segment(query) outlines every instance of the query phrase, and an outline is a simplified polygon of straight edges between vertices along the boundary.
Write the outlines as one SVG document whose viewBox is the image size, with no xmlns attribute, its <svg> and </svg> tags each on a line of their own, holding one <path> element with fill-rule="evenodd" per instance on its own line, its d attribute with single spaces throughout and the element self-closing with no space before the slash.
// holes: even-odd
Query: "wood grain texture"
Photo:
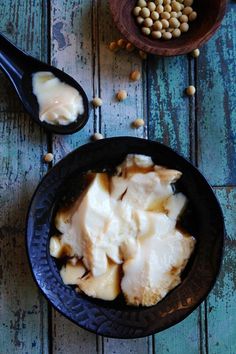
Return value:
<svg viewBox="0 0 236 354">
<path fill-rule="evenodd" d="M 199 166 L 212 185 L 230 185 L 235 184 L 236 178 L 236 102 L 235 87 L 236 67 L 235 63 L 236 53 L 236 38 L 235 34 L 236 22 L 236 4 L 232 0 L 229 6 L 228 11 L 221 28 L 210 42 L 203 48 L 198 61 L 197 74 L 197 84 L 198 98 L 197 109 L 198 137 L 199 147 L 198 151 L 199 159 Z"/>
<path fill-rule="evenodd" d="M 187 56 L 183 57 L 167 58 L 158 58 L 151 56 L 148 62 L 148 93 L 149 127 L 149 138 L 163 143 L 171 147 L 189 159 L 194 155 L 192 151 L 192 145 L 194 148 L 194 136 L 192 136 L 194 98 L 188 98 L 185 94 L 185 89 L 191 81 L 192 77 L 191 73 L 192 67 Z M 201 312 L 205 311 L 198 309 L 188 318 L 178 325 L 155 336 L 155 354 L 170 353 L 176 354 L 181 352 L 183 348 L 190 348 L 192 353 L 204 353 L 204 341 L 205 335 L 201 325 Z"/>
<path fill-rule="evenodd" d="M 131 56 L 131 60 L 127 54 L 117 59 L 114 54 L 109 52 L 107 48 L 107 43 L 115 37 L 110 33 L 108 38 L 107 24 L 109 17 L 108 9 L 104 2 L 100 3 L 94 2 L 92 8 L 92 2 L 80 2 L 81 11 L 77 10 L 74 4 L 67 5 L 67 2 L 60 1 L 56 2 L 54 0 L 52 11 L 53 37 L 54 38 L 52 50 L 52 63 L 57 66 L 72 74 L 82 82 L 85 89 L 91 98 L 97 95 L 103 98 L 104 104 L 100 110 L 92 111 L 91 116 L 90 124 L 80 133 L 68 138 L 55 137 L 53 147 L 57 159 L 77 146 L 88 140 L 88 137 L 95 131 L 102 131 L 106 136 L 122 135 L 126 134 L 139 136 L 143 136 L 143 128 L 138 131 L 131 129 L 131 123 L 136 117 L 143 116 L 143 106 L 139 96 L 142 95 L 142 82 L 137 84 L 129 83 L 129 75 L 132 69 L 141 69 L 141 61 L 135 56 Z M 75 349 L 74 337 L 75 331 L 74 325 L 70 324 L 56 313 L 54 313 L 53 325 L 55 337 L 53 348 L 56 353 L 62 353 L 64 349 L 72 351 Z M 88 340 L 83 340 L 90 338 L 89 350 L 105 351 L 116 348 L 115 342 L 108 340 L 104 343 L 99 339 L 96 341 L 101 345 L 95 346 L 96 337 L 76 328 L 76 333 L 79 333 L 78 339 L 81 344 L 80 353 L 87 352 L 88 348 Z M 111 83 L 119 82 L 121 76 L 126 86 L 121 86 L 129 92 L 130 99 L 127 104 L 123 104 L 114 102 L 114 95 L 119 86 L 111 86 Z M 142 350 L 144 354 L 147 352 L 147 341 L 140 340 L 138 341 L 122 343 L 126 351 L 133 351 Z M 83 58 L 83 65 L 78 62 L 72 64 L 68 62 L 68 57 L 73 54 L 77 58 Z M 56 28 L 60 28 L 60 33 L 54 34 L 56 23 Z M 67 36 L 63 43 L 63 35 L 58 36 L 64 32 Z M 63 31 L 63 23 L 66 23 L 66 27 Z M 66 325 L 61 325 L 62 321 L 66 321 Z M 114 64 L 115 67 L 116 77 L 114 77 Z M 97 36 L 99 28 L 100 37 Z M 128 60 L 130 65 L 126 67 Z M 72 17 L 73 21 L 69 21 Z M 103 21 L 99 21 L 102 17 Z M 77 16 L 75 19 L 75 12 Z"/>
<path fill-rule="evenodd" d="M 111 52 L 108 48 L 108 44 L 112 41 L 117 40 L 122 37 L 113 26 L 108 5 L 106 1 L 99 1 L 98 12 L 99 24 L 98 22 L 97 40 L 99 47 L 99 80 L 98 93 L 102 98 L 104 103 L 101 109 L 101 120 L 100 122 L 101 130 L 106 137 L 127 135 L 140 137 L 144 137 L 144 128 L 134 129 L 131 124 L 137 117 L 146 119 L 144 110 L 145 100 L 145 72 L 143 72 L 142 79 L 133 83 L 129 77 L 132 70 L 137 70 L 142 74 L 142 61 L 135 50 L 133 54 L 121 49 L 118 53 Z M 128 94 L 128 99 L 120 103 L 116 98 L 116 93 L 120 90 L 125 90 Z"/>
<path fill-rule="evenodd" d="M 81 84 L 87 94 L 89 99 L 93 97 L 94 75 L 94 62 L 93 35 L 92 20 L 93 16 L 92 9 L 92 0 L 71 1 L 61 0 L 54 0 L 51 5 L 51 61 L 53 65 L 65 71 Z M 88 142 L 90 137 L 94 130 L 94 121 L 93 113 L 91 110 L 90 118 L 87 124 L 83 130 L 71 136 L 53 136 L 53 148 L 56 162 L 72 150 L 81 145 Z"/>
<path fill-rule="evenodd" d="M 29 353 L 48 353 L 47 312 L 47 304 L 32 279 L 25 250 L 24 231 L 24 224 L 29 201 L 40 178 L 45 172 L 47 168 L 41 161 L 47 145 L 45 134 L 32 122 L 26 114 L 22 113 L 23 110 L 16 96 L 1 74 L 0 79 L 0 138 L 1 142 L 0 147 L 0 260 L 0 354 Z M 9 38 L 21 48 L 38 57 L 45 52 L 44 41 L 41 30 L 44 20 L 41 2 L 35 1 L 34 6 L 28 1 L 21 0 L 16 3 L 15 1 L 0 1 L 0 13 L 1 19 L 0 30 Z"/>
<path fill-rule="evenodd" d="M 198 309 L 186 319 L 180 323 L 173 327 L 159 334 L 155 335 L 155 354 L 168 354 L 166 353 L 174 354 L 183 354 L 183 348 L 187 349 L 189 353 L 193 354 L 206 353 L 203 342 L 202 338 L 201 336 L 205 334 L 201 332 L 201 326 L 198 325 L 201 320 L 200 314 L 200 310 Z"/>
<path fill-rule="evenodd" d="M 149 121 L 149 135 L 150 139 L 159 141 L 171 147 L 186 157 L 190 159 L 190 138 L 189 134 L 190 128 L 190 116 L 189 98 L 185 95 L 184 91 L 189 81 L 189 65 L 187 57 L 159 58 L 151 56 L 148 63 L 148 99 Z M 190 104 L 194 102 L 190 99 Z"/>
<path fill-rule="evenodd" d="M 185 349 L 192 354 L 232 354 L 236 352 L 235 330 L 236 326 L 235 300 L 235 223 L 236 188 L 225 187 L 215 188 L 224 211 L 227 233 L 224 262 L 218 282 L 204 305 L 180 324 L 155 336 L 154 344 L 151 337 L 138 340 L 124 341 L 98 337 L 78 327 L 53 310 L 52 315 L 52 331 L 48 330 L 48 317 L 47 304 L 32 281 L 24 248 L 24 222 L 29 200 L 35 187 L 47 168 L 41 159 L 49 147 L 54 153 L 56 161 L 78 146 L 88 141 L 93 131 L 100 131 L 106 136 L 131 135 L 145 137 L 163 142 L 198 164 L 211 183 L 218 186 L 236 185 L 235 135 L 236 131 L 236 98 L 235 93 L 236 61 L 236 3 L 231 0 L 226 18 L 221 29 L 207 45 L 202 48 L 200 57 L 193 66 L 193 60 L 187 57 L 163 58 L 150 57 L 147 63 L 142 63 L 136 54 L 112 53 L 107 49 L 107 42 L 121 37 L 112 25 L 107 2 L 103 0 L 62 0 L 44 1 L 2 0 L 0 4 L 0 30 L 17 45 L 38 58 L 47 59 L 47 41 L 51 39 L 51 60 L 54 65 L 65 70 L 81 83 L 90 99 L 96 95 L 101 95 L 105 103 L 100 110 L 91 110 L 90 121 L 82 131 L 72 136 L 63 137 L 53 136 L 48 146 L 47 136 L 27 117 L 7 80 L 0 74 L 0 243 L 0 354 L 36 353 L 73 354 L 152 354 L 182 354 Z M 127 77 L 132 69 L 142 70 L 142 81 L 132 84 Z M 123 103 L 117 103 L 114 97 L 119 88 L 128 90 L 129 98 Z M 197 95 L 192 100 L 185 96 L 184 90 L 189 83 L 197 85 Z M 134 130 L 130 124 L 137 117 L 144 117 L 146 125 L 144 129 Z M 47 24 L 48 20 L 47 7 L 51 3 L 51 34 L 48 38 Z M 48 348 L 48 341 L 53 344 Z"/>
<path fill-rule="evenodd" d="M 19 45 L 19 48 L 36 57 L 43 60 L 47 60 L 47 31 L 41 29 L 46 28 L 47 20 L 46 0 L 35 0 L 32 5 L 32 1 L 25 1 L 21 0 L 17 1 L 13 0 L 4 0 L 0 2 L 0 12 L 1 20 L 0 25 L 2 33 L 15 44 Z M 15 94 L 10 83 L 1 72 L 0 75 L 0 111 L 22 112 L 24 111 L 22 106 Z"/>
<path fill-rule="evenodd" d="M 98 45 L 98 80 L 97 94 L 102 97 L 104 103 L 101 108 L 98 123 L 98 129 L 107 137 L 127 135 L 130 136 L 144 137 L 146 132 L 145 127 L 137 129 L 132 128 L 132 122 L 139 117 L 144 119 L 147 126 L 146 112 L 144 108 L 145 104 L 145 82 L 146 78 L 145 71 L 142 72 L 142 61 L 136 51 L 133 53 L 128 53 L 124 50 L 114 53 L 108 49 L 108 44 L 112 41 L 117 40 L 122 37 L 113 26 L 107 1 L 97 1 L 97 24 L 98 28 L 96 38 Z M 141 354 L 149 354 L 149 349 L 152 345 L 152 337 L 136 340 L 116 340 L 104 338 L 103 345 L 103 354 L 124 354 L 128 353 Z M 143 74 L 141 80 L 137 82 L 133 82 L 129 80 L 130 73 L 134 70 L 138 70 Z M 118 102 L 116 98 L 116 93 L 120 90 L 126 90 L 128 94 L 128 99 L 122 102 Z"/>
<path fill-rule="evenodd" d="M 73 354 L 84 354 L 82 353 L 91 354 L 95 354 L 98 352 L 97 347 L 96 335 L 92 334 L 91 333 L 80 328 L 77 325 L 73 324 L 68 320 L 58 313 L 54 313 L 53 318 L 53 348 L 52 352 L 55 353 L 66 354 L 64 353 Z"/>
<path fill-rule="evenodd" d="M 83 87 L 89 97 L 93 97 L 95 55 L 93 47 L 93 23 L 92 0 L 71 1 L 61 0 L 54 0 L 51 4 L 51 60 L 52 64 L 68 73 L 78 81 Z M 80 328 L 66 319 L 53 309 L 52 311 L 52 352 L 56 354 L 73 353 L 77 353 L 81 354 L 85 353 L 90 354 L 97 353 L 96 335 L 90 333 Z M 94 120 L 93 113 L 91 111 L 90 120 L 82 131 L 70 136 L 52 136 L 52 150 L 54 154 L 56 162 L 78 146 L 88 142 L 90 137 L 94 130 Z"/>
<path fill-rule="evenodd" d="M 103 353 L 112 354 L 149 354 L 153 353 L 152 339 L 151 335 L 150 337 L 132 340 L 118 340 L 120 341 L 104 338 L 104 345 L 103 349 L 104 349 Z"/>
<path fill-rule="evenodd" d="M 196 109 L 197 145 L 197 153 L 198 165 L 212 185 L 225 186 L 236 185 L 236 156 L 235 152 L 236 116 L 236 106 L 235 85 L 236 67 L 235 60 L 236 50 L 235 23 L 236 5 L 232 0 L 228 6 L 228 12 L 219 31 L 207 45 L 203 47 L 196 68 L 196 82 L 197 88 Z M 235 330 L 236 326 L 235 315 L 235 278 L 234 265 L 236 248 L 234 238 L 236 221 L 235 220 L 235 190 L 229 187 L 222 187 L 215 190 L 222 205 L 226 224 L 227 235 L 223 265 L 218 282 L 211 293 L 205 305 L 205 319 L 204 323 L 206 335 L 206 351 L 213 354 L 234 353 L 236 349 Z"/>
<path fill-rule="evenodd" d="M 235 336 L 236 326 L 236 308 L 235 304 L 236 296 L 236 237 L 235 231 L 236 221 L 236 188 L 225 187 L 215 189 L 216 194 L 222 206 L 225 219 L 226 231 L 225 247 L 223 264 L 220 275 L 216 284 L 207 301 L 208 321 L 208 341 L 209 353 L 214 354 L 231 354 L 236 353 L 236 340 Z"/>
</svg>

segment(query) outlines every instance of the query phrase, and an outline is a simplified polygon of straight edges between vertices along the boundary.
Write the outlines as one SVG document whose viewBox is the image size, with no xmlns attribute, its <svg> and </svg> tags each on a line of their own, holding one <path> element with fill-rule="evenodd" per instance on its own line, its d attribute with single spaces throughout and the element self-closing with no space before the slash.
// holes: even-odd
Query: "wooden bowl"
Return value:
<svg viewBox="0 0 236 354">
<path fill-rule="evenodd" d="M 138 0 L 109 0 L 110 8 L 116 26 L 125 38 L 139 49 L 145 52 L 155 54 L 161 56 L 171 56 L 184 54 L 188 53 L 204 44 L 216 31 L 220 25 L 225 13 L 227 0 L 195 0 L 193 4 L 194 11 L 197 11 L 198 15 L 197 19 L 190 23 L 190 28 L 188 32 L 183 34 L 178 38 L 167 41 L 159 39 L 153 39 L 142 34 L 140 26 L 136 23 L 135 18 L 132 12 Z"/>
</svg>

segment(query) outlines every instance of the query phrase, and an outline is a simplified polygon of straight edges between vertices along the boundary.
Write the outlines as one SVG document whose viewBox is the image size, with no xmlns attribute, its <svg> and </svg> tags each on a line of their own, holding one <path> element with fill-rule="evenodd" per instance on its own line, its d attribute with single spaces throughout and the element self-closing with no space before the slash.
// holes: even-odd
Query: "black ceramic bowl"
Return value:
<svg viewBox="0 0 236 354">
<path fill-rule="evenodd" d="M 68 318 L 80 326 L 97 334 L 117 338 L 137 338 L 153 334 L 165 329 L 181 321 L 187 316 L 204 300 L 215 283 L 220 267 L 222 256 L 224 233 L 224 224 L 221 210 L 217 200 L 211 188 L 199 171 L 183 158 L 169 148 L 159 143 L 130 137 L 121 137 L 103 140 L 83 146 L 74 151 L 61 161 L 43 178 L 34 195 L 28 213 L 26 239 L 30 265 L 36 282 L 46 297 L 55 308 Z M 197 245 L 194 253 L 183 275 L 181 284 L 173 290 L 160 302 L 156 305 L 148 308 L 143 307 L 137 308 L 127 306 L 122 299 L 109 302 L 93 299 L 81 294 L 76 293 L 72 287 L 64 285 L 60 277 L 57 265 L 49 253 L 49 239 L 53 229 L 53 218 L 57 202 L 66 192 L 67 186 L 71 191 L 71 187 L 81 173 L 91 169 L 112 168 L 121 162 L 128 153 L 144 154 L 151 156 L 155 163 L 180 170 L 183 174 L 177 188 L 185 193 L 189 200 L 188 212 L 183 219 L 184 226 L 197 238 Z"/>
</svg>

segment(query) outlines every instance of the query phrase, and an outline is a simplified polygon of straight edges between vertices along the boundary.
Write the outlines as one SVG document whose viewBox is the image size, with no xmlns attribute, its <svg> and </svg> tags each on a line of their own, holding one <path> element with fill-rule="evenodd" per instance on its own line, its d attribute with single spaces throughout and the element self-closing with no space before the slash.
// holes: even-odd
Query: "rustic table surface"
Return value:
<svg viewBox="0 0 236 354">
<path fill-rule="evenodd" d="M 104 103 L 100 110 L 91 111 L 89 122 L 82 131 L 72 136 L 57 136 L 47 134 L 31 121 L 24 111 L 8 81 L 0 74 L 0 221 L 0 354 L 24 353 L 34 354 L 91 354 L 95 353 L 114 354 L 184 353 L 197 354 L 236 354 L 236 219 L 236 155 L 235 151 L 236 117 L 236 2 L 229 1 L 227 14 L 219 31 L 201 50 L 201 56 L 196 60 L 188 56 L 168 58 L 149 57 L 147 61 L 141 61 L 137 54 L 113 53 L 107 49 L 107 43 L 120 37 L 112 23 L 106 0 L 0 0 L 0 31 L 25 51 L 66 71 L 82 84 L 90 99 L 96 94 L 103 98 Z M 214 188 L 223 208 L 227 232 L 223 267 L 216 285 L 206 301 L 190 316 L 180 324 L 152 337 L 135 340 L 115 340 L 99 337 L 81 329 L 67 320 L 49 306 L 32 280 L 26 256 L 24 234 L 26 211 L 32 194 L 39 181 L 49 168 L 41 159 L 46 152 L 52 151 L 56 162 L 73 149 L 87 142 L 95 131 L 99 131 L 107 137 L 123 135 L 133 135 L 163 142 L 178 151 L 198 166 Z M 117 103 L 113 97 L 120 88 L 128 90 L 129 98 L 123 103 Z M 128 77 L 133 68 L 142 71 L 142 80 L 137 83 L 130 83 Z M 145 117 L 145 129 L 131 129 L 131 122 L 137 117 Z M 197 87 L 197 95 L 190 99 L 184 94 L 184 90 L 191 83 Z"/>
</svg>

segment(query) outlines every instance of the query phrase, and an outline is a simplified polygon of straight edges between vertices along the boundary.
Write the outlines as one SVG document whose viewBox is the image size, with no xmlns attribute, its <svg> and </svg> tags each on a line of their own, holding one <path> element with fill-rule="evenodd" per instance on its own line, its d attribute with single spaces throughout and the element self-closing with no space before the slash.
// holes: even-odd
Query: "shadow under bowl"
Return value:
<svg viewBox="0 0 236 354">
<path fill-rule="evenodd" d="M 134 7 L 136 6 L 137 0 L 109 0 L 111 13 L 115 24 L 122 35 L 139 49 L 147 53 L 151 53 L 160 56 L 172 56 L 186 54 L 201 46 L 211 38 L 220 25 L 225 13 L 227 2 L 227 0 L 195 0 L 192 6 L 198 15 L 196 20 L 190 23 L 189 31 L 183 34 L 178 38 L 172 39 L 167 41 L 159 39 L 153 39 L 142 34 L 140 26 L 136 22 L 135 17 L 132 13 Z"/>
<path fill-rule="evenodd" d="M 33 276 L 40 289 L 53 306 L 66 317 L 83 328 L 98 334 L 115 338 L 137 338 L 150 335 L 161 331 L 179 322 L 189 315 L 206 297 L 214 285 L 221 265 L 224 235 L 224 223 L 220 206 L 211 188 L 205 179 L 195 167 L 171 149 L 156 142 L 130 137 L 121 137 L 102 140 L 85 145 L 75 150 L 53 167 L 40 183 L 32 199 L 27 218 L 26 235 L 26 242 L 29 261 Z M 127 154 L 134 154 L 150 155 L 155 163 L 161 165 L 181 171 L 183 175 L 176 188 L 185 194 L 189 200 L 188 211 L 183 218 L 183 226 L 194 235 L 197 241 L 195 251 L 182 275 L 182 282 L 161 301 L 156 305 L 148 308 L 144 307 L 135 308 L 126 305 L 122 297 L 111 302 L 94 299 L 82 294 L 76 293 L 73 287 L 64 285 L 59 273 L 58 265 L 49 253 L 49 240 L 54 231 L 54 215 L 59 201 L 74 189 L 76 193 L 78 183 L 81 175 L 89 170 L 113 169 L 124 160 Z"/>
</svg>

